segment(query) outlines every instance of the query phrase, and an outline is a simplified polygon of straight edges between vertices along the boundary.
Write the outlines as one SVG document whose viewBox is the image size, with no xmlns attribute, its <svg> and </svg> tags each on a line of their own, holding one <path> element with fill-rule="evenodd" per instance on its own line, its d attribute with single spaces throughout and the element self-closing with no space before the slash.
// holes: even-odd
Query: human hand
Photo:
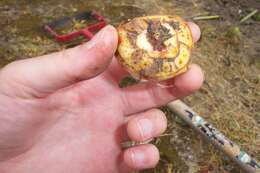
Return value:
<svg viewBox="0 0 260 173">
<path fill-rule="evenodd" d="M 166 129 L 167 123 L 164 114 L 157 109 L 150 109 L 167 103 L 173 100 L 189 95 L 200 87 L 203 81 L 203 75 L 201 70 L 197 65 L 192 65 L 189 71 L 172 80 L 173 88 L 164 89 L 148 83 L 144 83 L 122 89 L 118 87 L 118 82 L 127 74 L 117 63 L 113 56 L 117 46 L 117 31 L 111 26 L 107 26 L 94 37 L 90 42 L 71 49 L 48 55 L 14 62 L 1 69 L 0 76 L 0 173 L 25 173 L 29 172 L 46 173 L 61 173 L 80 172 L 103 173 L 122 173 L 154 167 L 159 159 L 158 149 L 152 144 L 141 145 L 124 150 L 121 149 L 120 143 L 130 139 L 136 141 L 143 141 L 158 136 Z M 199 37 L 199 28 L 195 25 L 190 23 L 195 42 Z"/>
</svg>

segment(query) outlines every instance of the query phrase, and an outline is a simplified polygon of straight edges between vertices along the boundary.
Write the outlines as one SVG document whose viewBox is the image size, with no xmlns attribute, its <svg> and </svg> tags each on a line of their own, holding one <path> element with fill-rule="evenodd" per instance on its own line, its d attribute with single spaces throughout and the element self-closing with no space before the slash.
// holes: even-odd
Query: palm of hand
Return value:
<svg viewBox="0 0 260 173">
<path fill-rule="evenodd" d="M 77 170 L 82 170 L 82 172 L 94 172 L 98 167 L 100 172 L 121 172 L 125 167 L 119 159 L 121 152 L 120 142 L 124 141 L 127 137 L 122 129 L 125 119 L 122 108 L 122 101 L 120 97 L 120 89 L 115 81 L 109 81 L 110 76 L 106 73 L 94 79 L 79 83 L 72 87 L 61 90 L 49 97 L 42 99 L 29 101 L 29 104 L 35 105 L 28 110 L 20 103 L 16 110 L 12 110 L 16 113 L 8 115 L 14 118 L 28 115 L 32 116 L 17 123 L 29 123 L 29 127 L 17 129 L 17 134 L 12 137 L 9 137 L 10 143 L 14 143 L 18 149 L 21 148 L 21 155 L 10 163 L 12 164 L 18 160 L 23 160 L 23 166 L 29 166 L 36 163 L 36 170 L 40 170 L 47 167 L 52 167 L 53 172 L 73 172 Z M 41 126 L 35 127 L 42 119 L 45 122 Z M 9 124 L 11 129 L 15 124 Z M 28 104 L 28 100 L 25 101 L 24 105 Z M 28 114 L 28 112 L 34 112 L 34 114 Z M 58 159 L 59 163 L 55 163 Z M 89 149 L 94 147 L 94 150 Z"/>
</svg>

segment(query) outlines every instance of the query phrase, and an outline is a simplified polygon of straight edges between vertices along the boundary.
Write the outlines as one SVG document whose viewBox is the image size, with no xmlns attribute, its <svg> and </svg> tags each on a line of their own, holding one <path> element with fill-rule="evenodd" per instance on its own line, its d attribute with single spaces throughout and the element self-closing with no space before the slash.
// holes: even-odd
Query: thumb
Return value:
<svg viewBox="0 0 260 173">
<path fill-rule="evenodd" d="M 79 81 L 92 78 L 104 71 L 109 64 L 116 50 L 118 39 L 116 29 L 109 25 L 104 28 L 89 42 L 79 46 L 59 52 L 35 58 L 17 61 L 10 64 L 3 68 L 0 72 L 0 91 L 4 91 L 6 94 L 27 97 L 42 97 L 55 91 L 61 88 L 66 87 Z"/>
</svg>

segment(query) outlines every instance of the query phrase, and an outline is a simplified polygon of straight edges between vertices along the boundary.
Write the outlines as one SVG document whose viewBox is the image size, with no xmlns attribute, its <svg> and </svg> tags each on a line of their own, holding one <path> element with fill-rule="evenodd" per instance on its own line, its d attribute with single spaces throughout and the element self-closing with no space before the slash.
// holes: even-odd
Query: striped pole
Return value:
<svg viewBox="0 0 260 173">
<path fill-rule="evenodd" d="M 170 110 L 182 119 L 203 136 L 210 142 L 219 149 L 223 152 L 236 163 L 242 169 L 246 172 L 249 173 L 260 173 L 260 166 L 259 162 L 246 153 L 245 151 L 241 150 L 239 146 L 230 140 L 226 137 L 217 129 L 207 122 L 200 116 L 196 113 L 188 106 L 180 100 L 176 100 L 168 104 L 167 105 Z"/>
</svg>

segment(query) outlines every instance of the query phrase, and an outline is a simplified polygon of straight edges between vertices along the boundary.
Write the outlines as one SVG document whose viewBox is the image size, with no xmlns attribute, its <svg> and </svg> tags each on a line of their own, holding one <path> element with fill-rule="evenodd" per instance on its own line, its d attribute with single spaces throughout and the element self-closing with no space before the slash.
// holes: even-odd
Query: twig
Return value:
<svg viewBox="0 0 260 173">
<path fill-rule="evenodd" d="M 201 16 L 193 17 L 193 20 L 213 20 L 222 18 L 218 15 L 212 15 L 208 16 Z"/>
<path fill-rule="evenodd" d="M 164 137 L 173 136 L 173 134 L 166 133 L 164 134 L 157 136 L 159 137 Z"/>
<path fill-rule="evenodd" d="M 150 139 L 147 140 L 142 142 L 132 141 L 128 141 L 121 143 L 121 147 L 124 149 L 125 149 L 136 146 L 141 145 L 147 144 L 154 140 L 154 138 Z"/>
<path fill-rule="evenodd" d="M 240 23 L 242 23 L 246 21 L 256 14 L 258 11 L 257 9 L 251 12 L 240 20 Z"/>
<path fill-rule="evenodd" d="M 198 7 L 197 3 L 193 0 L 192 1 L 192 2 L 194 6 L 194 7 Z"/>
</svg>

